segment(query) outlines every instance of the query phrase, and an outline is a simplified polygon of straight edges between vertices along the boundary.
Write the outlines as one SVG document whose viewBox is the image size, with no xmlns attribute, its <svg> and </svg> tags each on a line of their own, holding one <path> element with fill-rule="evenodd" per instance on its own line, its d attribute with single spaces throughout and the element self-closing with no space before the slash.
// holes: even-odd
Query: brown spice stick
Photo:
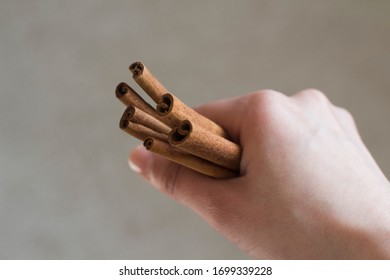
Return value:
<svg viewBox="0 0 390 280">
<path fill-rule="evenodd" d="M 241 148 L 240 146 L 224 138 L 209 132 L 207 130 L 195 123 L 191 123 L 189 120 L 185 120 L 180 123 L 180 126 L 173 129 L 168 136 L 168 140 L 170 144 L 179 148 L 187 152 L 209 161 L 237 172 L 240 170 Z"/>
<path fill-rule="evenodd" d="M 150 137 L 152 137 L 160 140 L 166 142 L 168 141 L 167 137 L 168 137 L 166 134 L 155 131 L 144 125 L 137 123 L 132 122 L 127 119 L 127 114 L 125 114 L 126 112 L 122 115 L 119 125 L 121 129 L 134 137 L 142 141 Z"/>
<path fill-rule="evenodd" d="M 116 96 L 121 102 L 127 106 L 131 106 L 130 105 L 134 106 L 138 108 L 157 119 L 161 118 L 157 113 L 155 109 L 151 106 L 134 90 L 128 85 L 123 82 L 117 85 L 115 92 Z"/>
<path fill-rule="evenodd" d="M 129 66 L 129 70 L 133 73 L 133 78 L 144 91 L 158 104 L 162 101 L 162 95 L 168 92 L 166 88 L 158 81 L 146 67 L 145 65 L 140 62 L 134 62 Z"/>
<path fill-rule="evenodd" d="M 228 139 L 228 136 L 225 130 L 220 126 L 214 122 L 200 114 L 180 101 L 177 97 L 169 93 L 167 93 L 162 96 L 162 101 L 157 105 L 156 109 L 157 113 L 162 117 L 161 120 L 171 127 L 179 126 L 183 120 L 189 120 L 194 123 L 204 128 L 204 129 L 222 137 Z"/>
<path fill-rule="evenodd" d="M 130 105 L 126 109 L 123 114 L 122 119 L 125 119 L 131 121 L 131 122 L 143 125 L 157 132 L 162 133 L 168 135 L 171 129 L 166 125 L 157 119 L 148 114 L 140 109 L 134 106 Z"/>
<path fill-rule="evenodd" d="M 158 154 L 163 157 L 206 175 L 217 178 L 232 178 L 238 176 L 237 172 L 228 169 L 188 153 L 182 151 L 172 146 L 165 142 L 155 139 L 151 138 L 147 138 L 144 142 L 146 149 Z"/>
</svg>

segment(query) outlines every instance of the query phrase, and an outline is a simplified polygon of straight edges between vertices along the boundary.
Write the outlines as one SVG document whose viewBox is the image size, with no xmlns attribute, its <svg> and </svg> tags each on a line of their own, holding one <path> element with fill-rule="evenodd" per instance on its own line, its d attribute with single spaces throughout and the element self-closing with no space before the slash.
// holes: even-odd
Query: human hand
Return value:
<svg viewBox="0 0 390 280">
<path fill-rule="evenodd" d="M 213 103 L 200 107 L 198 111 L 224 127 L 235 142 L 241 144 L 242 152 L 240 177 L 226 180 L 216 179 L 208 177 L 164 159 L 143 149 L 135 149 L 130 156 L 130 165 L 159 190 L 194 210 L 225 236 L 255 258 L 298 259 L 311 259 L 390 258 L 390 185 L 361 140 L 352 117 L 346 110 L 332 105 L 322 93 L 316 90 L 306 90 L 289 97 L 278 92 L 266 90 L 245 96 Z"/>
</svg>

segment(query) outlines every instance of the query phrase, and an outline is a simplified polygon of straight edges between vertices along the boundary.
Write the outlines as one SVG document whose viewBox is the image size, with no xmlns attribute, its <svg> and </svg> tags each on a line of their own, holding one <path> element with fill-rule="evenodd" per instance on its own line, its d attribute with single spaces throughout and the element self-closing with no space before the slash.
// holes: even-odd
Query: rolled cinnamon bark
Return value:
<svg viewBox="0 0 390 280">
<path fill-rule="evenodd" d="M 198 123 L 193 123 L 187 120 L 185 120 L 180 123 L 179 127 L 172 129 L 168 136 L 168 140 L 170 144 L 181 149 L 186 152 L 190 153 L 204 159 L 237 172 L 240 170 L 241 147 L 234 143 L 222 137 L 210 132 L 197 124 Z"/>
<path fill-rule="evenodd" d="M 180 123 L 184 120 L 189 120 L 194 123 L 204 128 L 204 129 L 222 137 L 228 139 L 228 136 L 225 130 L 220 126 L 214 122 L 200 114 L 180 101 L 177 97 L 169 93 L 167 93 L 162 96 L 162 101 L 158 104 L 156 108 L 157 114 L 161 116 L 160 120 L 166 124 L 171 127 L 180 126 Z"/>
<path fill-rule="evenodd" d="M 156 110 L 137 94 L 131 87 L 124 83 L 120 83 L 116 89 L 116 96 L 128 107 L 123 114 L 120 123 L 120 128 L 135 137 L 143 141 L 146 148 L 171 160 L 210 176 L 220 178 L 229 178 L 239 176 L 241 153 L 241 148 L 236 144 L 228 140 L 228 135 L 222 127 L 198 113 L 186 105 L 168 91 L 151 73 L 141 62 L 135 62 L 129 67 L 134 79 L 140 86 L 157 104 Z"/>
<path fill-rule="evenodd" d="M 157 119 L 148 114 L 140 109 L 132 105 L 131 105 L 127 107 L 122 116 L 122 119 L 124 119 L 134 123 L 140 124 L 149 128 L 157 132 L 162 133 L 168 135 L 171 129 L 166 125 Z"/>
<path fill-rule="evenodd" d="M 125 105 L 128 106 L 132 105 L 140 109 L 155 118 L 159 119 L 162 117 L 161 116 L 157 114 L 156 110 L 150 105 L 133 89 L 128 85 L 126 83 L 122 82 L 117 85 L 115 92 L 116 97 Z"/>
<path fill-rule="evenodd" d="M 237 172 L 228 169 L 191 154 L 182 151 L 160 140 L 151 138 L 147 138 L 144 142 L 146 149 L 151 151 L 167 159 L 182 165 L 206 175 L 217 178 L 232 178 L 238 176 Z"/>
<path fill-rule="evenodd" d="M 145 66 L 142 62 L 134 62 L 129 66 L 129 70 L 133 73 L 133 78 L 144 91 L 158 104 L 162 101 L 162 95 L 168 92 L 166 88 L 159 82 Z"/>
<path fill-rule="evenodd" d="M 122 117 L 119 124 L 120 128 L 124 131 L 136 138 L 142 141 L 143 141 L 148 138 L 152 137 L 160 140 L 166 142 L 168 141 L 167 137 L 168 137 L 166 134 L 155 131 L 141 124 L 131 122 L 131 121 L 127 120 L 127 117 Z"/>
</svg>

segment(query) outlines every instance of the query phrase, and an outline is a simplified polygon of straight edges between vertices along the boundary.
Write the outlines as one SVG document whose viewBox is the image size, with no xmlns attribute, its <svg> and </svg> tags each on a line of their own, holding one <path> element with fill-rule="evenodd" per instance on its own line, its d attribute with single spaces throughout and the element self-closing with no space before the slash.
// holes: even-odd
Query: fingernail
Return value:
<svg viewBox="0 0 390 280">
<path fill-rule="evenodd" d="M 137 166 L 136 163 L 134 163 L 131 159 L 129 161 L 129 165 L 132 170 L 137 173 L 141 173 L 141 171 L 140 167 Z"/>
</svg>

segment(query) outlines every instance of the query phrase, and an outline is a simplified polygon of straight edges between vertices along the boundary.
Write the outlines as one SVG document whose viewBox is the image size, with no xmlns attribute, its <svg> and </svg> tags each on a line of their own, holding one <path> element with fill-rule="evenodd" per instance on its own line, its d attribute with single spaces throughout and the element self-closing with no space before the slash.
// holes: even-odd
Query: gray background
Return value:
<svg viewBox="0 0 390 280">
<path fill-rule="evenodd" d="M 347 108 L 353 113 L 365 141 L 385 173 L 390 174 L 389 126 L 390 112 L 390 1 L 384 1 L 73 1 L 0 1 L 0 258 L 11 259 L 28 258 L 82 259 L 227 258 L 248 258 L 208 226 L 196 215 L 157 192 L 127 168 L 127 154 L 138 142 L 118 130 L 118 122 L 124 108 L 114 97 L 115 86 L 122 81 L 134 84 L 127 69 L 130 63 L 137 60 L 143 61 L 167 87 L 189 105 L 196 106 L 213 100 L 240 95 L 262 88 L 271 88 L 290 94 L 309 87 L 318 88 L 326 93 L 333 103 Z"/>
</svg>

